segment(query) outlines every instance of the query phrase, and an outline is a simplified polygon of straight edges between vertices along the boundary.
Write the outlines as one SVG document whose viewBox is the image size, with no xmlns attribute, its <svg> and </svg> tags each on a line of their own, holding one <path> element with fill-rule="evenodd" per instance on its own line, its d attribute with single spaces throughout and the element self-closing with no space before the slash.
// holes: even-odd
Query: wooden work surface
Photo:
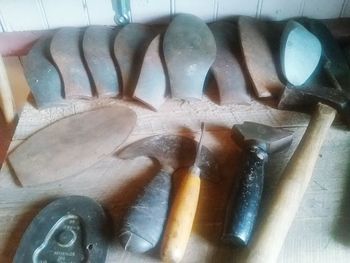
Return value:
<svg viewBox="0 0 350 263">
<path fill-rule="evenodd" d="M 237 255 L 241 250 L 220 245 L 220 237 L 227 199 L 232 184 L 236 181 L 240 154 L 239 147 L 230 139 L 230 129 L 233 124 L 245 121 L 255 121 L 279 127 L 285 127 L 295 131 L 293 145 L 289 150 L 272 156 L 268 169 L 265 191 L 265 204 L 273 190 L 274 185 L 301 137 L 308 121 L 308 116 L 304 114 L 279 111 L 255 102 L 250 106 L 219 106 L 205 98 L 200 102 L 189 102 L 169 101 L 156 113 L 145 108 L 140 104 L 117 100 L 86 102 L 77 102 L 65 108 L 57 108 L 39 111 L 28 103 L 24 107 L 10 147 L 12 148 L 37 130 L 61 118 L 75 113 L 110 104 L 121 104 L 133 108 L 138 116 L 137 124 L 127 143 L 149 135 L 167 133 L 181 133 L 198 138 L 200 121 L 207 122 L 207 130 L 204 141 L 205 145 L 215 152 L 222 166 L 222 180 L 217 184 L 202 180 L 201 197 L 193 231 L 183 262 L 234 262 Z M 49 184 L 25 188 L 20 187 L 5 163 L 0 174 L 0 263 L 11 262 L 21 237 L 26 228 L 38 211 L 55 198 L 68 195 L 85 195 L 100 201 L 112 217 L 114 222 L 109 228 L 115 233 L 128 206 L 135 198 L 145 183 L 149 181 L 157 167 L 147 157 L 125 162 L 113 156 L 108 156 L 84 172 L 73 177 Z M 331 129 L 322 148 L 313 177 L 281 253 L 279 262 L 350 262 L 350 180 L 349 176 L 350 166 L 350 134 L 338 121 Z M 156 253 L 145 255 L 138 255 L 123 251 L 116 240 L 111 243 L 106 262 L 150 262 L 159 261 Z"/>
</svg>

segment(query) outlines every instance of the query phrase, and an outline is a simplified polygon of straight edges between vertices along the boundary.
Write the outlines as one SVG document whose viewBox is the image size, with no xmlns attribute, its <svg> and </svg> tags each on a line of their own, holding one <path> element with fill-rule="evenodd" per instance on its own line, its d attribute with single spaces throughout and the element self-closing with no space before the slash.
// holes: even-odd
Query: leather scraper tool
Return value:
<svg viewBox="0 0 350 263">
<path fill-rule="evenodd" d="M 224 231 L 222 241 L 235 245 L 242 246 L 246 246 L 250 240 L 256 223 L 256 219 L 259 211 L 264 182 L 265 167 L 270 155 L 279 151 L 286 149 L 292 142 L 292 133 L 280 128 L 276 128 L 257 123 L 249 122 L 245 122 L 241 124 L 234 125 L 232 129 L 232 137 L 234 141 L 241 145 L 245 161 L 242 167 L 239 188 L 237 194 L 232 194 L 227 209 Z"/>
<path fill-rule="evenodd" d="M 63 85 L 61 81 L 59 73 L 53 64 L 49 49 L 52 37 L 52 35 L 44 35 L 34 45 L 29 52 L 23 59 L 23 66 L 24 72 L 36 104 L 37 108 L 41 109 L 42 108 L 52 107 L 65 105 Z"/>
<path fill-rule="evenodd" d="M 174 135 L 157 135 L 140 140 L 130 145 L 118 152 L 118 157 L 125 159 L 133 159 L 140 156 L 146 156 L 160 163 L 161 169 L 144 189 L 143 193 L 139 195 L 135 203 L 130 208 L 124 220 L 119 237 L 123 247 L 127 250 L 140 253 L 145 252 L 155 247 L 160 241 L 165 225 L 168 212 L 172 183 L 172 173 L 179 168 L 192 166 L 195 158 L 197 143 L 192 139 L 186 137 Z M 219 169 L 218 164 L 213 155 L 205 146 L 203 146 L 197 163 L 202 172 L 201 176 L 215 182 L 219 176 Z M 193 215 L 195 211 L 189 210 L 188 213 Z M 199 182 L 194 183 L 195 187 L 199 186 Z M 187 215 L 184 220 L 189 217 Z"/>
<path fill-rule="evenodd" d="M 65 99 L 90 99 L 93 95 L 91 85 L 87 71 L 83 61 L 83 56 L 81 51 L 82 47 L 82 41 L 84 32 L 82 28 L 68 27 L 70 28 L 60 28 L 53 36 L 50 47 L 50 52 L 54 62 L 60 72 L 64 87 Z"/>
<path fill-rule="evenodd" d="M 149 45 L 146 52 L 143 60 L 142 67 L 140 73 L 133 96 L 136 99 L 144 103 L 150 107 L 154 110 L 157 111 L 161 105 L 165 102 L 167 83 L 167 79 L 165 71 L 164 59 L 162 54 L 161 47 L 162 41 L 162 37 L 159 33 L 152 41 Z"/>
<path fill-rule="evenodd" d="M 88 66 L 89 71 L 91 75 L 95 90 L 98 97 L 116 97 L 120 92 L 120 86 L 116 67 L 113 59 L 112 49 L 116 33 L 115 27 L 103 26 L 88 26 L 84 33 L 82 45 L 84 56 Z"/>
<path fill-rule="evenodd" d="M 133 93 L 137 82 L 137 76 L 139 75 L 141 67 L 141 62 L 146 50 L 146 48 L 154 37 L 155 33 L 151 27 L 144 25 L 136 23 L 131 23 L 124 26 L 118 33 L 115 39 L 114 46 L 114 53 L 121 75 L 122 82 L 123 88 L 122 87 L 123 97 L 128 99 L 132 98 Z"/>
<path fill-rule="evenodd" d="M 305 106 L 315 106 L 313 114 L 303 137 L 282 175 L 268 208 L 263 215 L 263 220 L 257 229 L 251 244 L 250 248 L 244 256 L 245 262 L 276 262 L 280 251 L 310 181 L 321 147 L 337 111 L 346 122 L 350 124 L 349 86 L 342 85 L 342 76 L 335 72 L 321 69 L 331 63 L 339 63 L 335 56 L 330 55 L 335 51 L 327 52 L 327 46 L 331 43 L 320 40 L 300 24 L 294 21 L 290 21 L 285 28 L 282 38 L 281 47 L 281 58 L 285 76 L 288 82 L 279 104 L 279 107 L 284 109 L 289 108 L 305 109 Z M 319 75 L 329 80 L 329 72 L 336 81 L 325 82 L 322 78 L 318 79 Z M 323 63 L 319 62 L 321 57 L 328 54 L 327 58 L 322 59 Z M 310 28 L 319 26 L 314 24 Z M 337 45 L 332 45 L 334 49 Z M 305 59 L 309 59 L 306 64 Z"/>
<path fill-rule="evenodd" d="M 55 200 L 45 207 L 33 220 L 26 230 L 21 240 L 13 261 L 14 263 L 43 262 L 105 262 L 108 246 L 109 239 L 107 226 L 109 222 L 103 209 L 100 204 L 87 197 L 79 196 L 69 196 Z"/>
<path fill-rule="evenodd" d="M 280 96 L 283 90 L 283 85 L 279 78 L 275 59 L 269 42 L 266 36 L 266 32 L 273 29 L 271 24 L 268 29 L 264 28 L 264 22 L 248 17 L 240 17 L 238 21 L 239 31 L 244 58 L 253 86 L 255 93 L 258 98 L 268 98 Z"/>
<path fill-rule="evenodd" d="M 78 114 L 64 118 L 35 133 L 27 139 L 10 153 L 8 157 L 9 162 L 21 184 L 25 186 L 40 184 L 55 181 L 70 176 L 75 175 L 88 168 L 108 154 L 112 153 L 120 144 L 124 142 L 134 128 L 136 121 L 136 115 L 133 111 L 126 107 L 120 106 L 112 106 L 98 109 Z"/>
<path fill-rule="evenodd" d="M 211 67 L 211 71 L 213 74 L 218 87 L 221 105 L 233 103 L 246 105 L 250 103 L 251 99 L 248 90 L 248 84 L 246 81 L 244 73 L 241 64 L 243 59 L 241 56 L 240 46 L 237 25 L 229 21 L 220 21 L 209 24 L 209 26 L 216 40 L 217 52 L 215 61 Z"/>
<path fill-rule="evenodd" d="M 170 23 L 165 34 L 163 42 L 163 49 L 167 71 L 169 77 L 171 93 L 172 97 L 186 100 L 202 98 L 204 83 L 208 72 L 216 57 L 216 44 L 213 34 L 203 20 L 193 15 L 187 14 L 178 14 Z"/>
</svg>

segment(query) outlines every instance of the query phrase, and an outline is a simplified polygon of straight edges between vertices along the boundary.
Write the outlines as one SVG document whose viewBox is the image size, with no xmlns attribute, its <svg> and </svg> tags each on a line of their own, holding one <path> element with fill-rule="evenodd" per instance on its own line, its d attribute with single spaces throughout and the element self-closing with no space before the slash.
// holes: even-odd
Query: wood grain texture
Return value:
<svg viewBox="0 0 350 263">
<path fill-rule="evenodd" d="M 134 112 L 125 107 L 108 107 L 97 110 L 87 112 L 63 119 L 49 126 L 34 134 L 9 154 L 8 158 L 15 173 L 22 185 L 26 186 L 46 183 L 59 180 L 68 176 L 74 175 L 88 168 L 102 158 L 115 150 L 119 145 L 123 143 L 131 132 L 136 122 L 136 116 Z"/>
<path fill-rule="evenodd" d="M 258 228 L 246 257 L 244 255 L 244 261 L 248 263 L 277 262 L 279 254 L 294 218 L 313 174 L 314 167 L 318 158 L 319 153 L 328 131 L 336 115 L 336 110 L 324 104 L 318 104 L 314 114 L 313 114 L 309 125 L 301 141 L 283 173 L 268 208 L 264 213 L 263 220 Z"/>
<path fill-rule="evenodd" d="M 132 108 L 139 115 L 135 129 L 124 145 L 144 137 L 165 133 L 176 133 L 199 138 L 200 122 L 205 120 L 207 128 L 204 144 L 217 155 L 223 171 L 223 179 L 217 185 L 202 179 L 198 208 L 191 236 L 182 262 L 235 262 L 242 250 L 221 245 L 220 239 L 223 225 L 227 200 L 233 186 L 234 190 L 237 183 L 240 151 L 231 139 L 231 128 L 233 124 L 248 121 L 255 121 L 278 127 L 287 127 L 295 132 L 292 146 L 286 151 L 272 157 L 267 168 L 266 181 L 262 212 L 266 206 L 281 173 L 303 134 L 309 119 L 305 114 L 276 110 L 254 101 L 251 106 L 234 105 L 217 106 L 205 96 L 202 101 L 184 102 L 167 100 L 158 112 L 152 112 L 140 104 L 119 100 L 81 101 L 73 103 L 64 108 L 55 108 L 38 111 L 28 103 L 24 108 L 11 144 L 11 149 L 36 131 L 61 118 L 80 112 L 109 105 L 122 105 Z M 91 168 L 75 176 L 50 184 L 23 188 L 18 186 L 7 165 L 3 167 L 0 173 L 0 262 L 11 263 L 22 234 L 38 211 L 56 197 L 76 194 L 89 196 L 101 202 L 112 217 L 114 225 L 109 228 L 116 234 L 129 206 L 158 169 L 150 160 L 143 158 L 123 161 L 111 156 L 107 156 Z M 308 263 L 313 262 L 326 263 L 330 262 L 347 263 L 350 253 L 350 236 L 346 230 L 350 221 L 350 209 L 348 203 L 350 182 L 348 176 L 350 169 L 348 158 L 350 154 L 350 133 L 337 121 L 330 130 L 318 158 L 314 173 L 301 205 L 279 257 L 280 263 Z M 158 249 L 152 254 L 140 255 L 124 251 L 118 241 L 112 241 L 106 262 L 160 262 Z"/>
<path fill-rule="evenodd" d="M 0 107 L 7 123 L 12 123 L 10 122 L 14 121 L 16 115 L 15 110 L 15 104 L 12 92 L 12 89 L 9 80 L 6 67 L 2 56 L 0 54 Z"/>
<path fill-rule="evenodd" d="M 190 236 L 198 204 L 200 189 L 200 185 L 201 181 L 199 175 L 200 175 L 200 171 L 198 167 L 193 168 L 187 172 L 183 178 L 173 200 L 168 217 L 162 242 L 161 257 L 164 262 L 174 263 L 182 261 Z"/>
</svg>

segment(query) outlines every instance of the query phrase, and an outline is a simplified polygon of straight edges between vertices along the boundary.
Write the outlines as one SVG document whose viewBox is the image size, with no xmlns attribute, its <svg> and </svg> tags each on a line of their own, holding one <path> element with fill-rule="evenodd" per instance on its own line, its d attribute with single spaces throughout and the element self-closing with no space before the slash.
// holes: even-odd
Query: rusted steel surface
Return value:
<svg viewBox="0 0 350 263">
<path fill-rule="evenodd" d="M 116 97 L 120 92 L 120 86 L 116 67 L 113 60 L 112 48 L 115 36 L 118 28 L 115 28 L 107 26 L 89 26 L 84 33 L 83 42 L 83 51 L 86 62 L 93 81 L 94 88 L 98 97 Z"/>
<path fill-rule="evenodd" d="M 248 85 L 241 65 L 242 59 L 237 27 L 233 22 L 223 21 L 220 21 L 213 23 L 209 26 L 212 31 L 216 41 L 217 51 L 216 58 L 211 68 L 213 74 L 217 83 L 220 99 L 220 104 L 227 104 L 231 103 L 242 104 L 248 104 L 251 100 L 248 90 Z"/>
<path fill-rule="evenodd" d="M 165 67 L 162 55 L 162 39 L 161 35 L 157 35 L 152 41 L 148 47 L 144 57 L 140 74 L 135 90 L 133 97 L 143 102 L 153 109 L 158 110 L 160 106 L 164 103 L 166 94 L 167 80 L 165 71 Z"/>
<path fill-rule="evenodd" d="M 202 97 L 204 82 L 210 67 L 215 60 L 216 52 L 216 44 L 213 34 L 203 20 L 193 15 L 186 14 L 182 14 L 176 16 L 169 25 L 164 37 L 163 48 L 166 65 L 170 81 L 170 86 L 172 97 L 186 100 L 195 99 L 201 99 Z"/>
<path fill-rule="evenodd" d="M 153 38 L 155 34 L 151 28 L 151 27 L 144 25 L 135 23 L 131 23 L 123 27 L 118 33 L 115 39 L 114 46 L 114 53 L 121 75 L 123 87 L 123 96 L 127 98 L 131 98 L 135 88 L 137 82 L 137 78 L 140 72 L 141 66 L 141 62 L 144 55 L 147 47 Z"/>
<path fill-rule="evenodd" d="M 49 50 L 50 45 L 52 37 L 52 35 L 47 35 L 38 40 L 29 52 L 28 55 L 23 58 L 23 67 L 25 75 L 38 108 L 43 108 L 64 105 L 65 103 L 64 98 L 64 92 L 59 73 L 54 65 L 53 65 Z"/>
<path fill-rule="evenodd" d="M 243 55 L 244 55 L 245 63 L 250 75 L 254 90 L 258 98 L 267 98 L 279 96 L 283 89 L 283 85 L 280 80 L 277 70 L 279 64 L 275 58 L 265 33 L 263 22 L 247 17 L 240 17 L 238 22 L 241 42 Z M 272 30 L 270 26 L 268 30 Z"/>
<path fill-rule="evenodd" d="M 50 48 L 51 55 L 60 72 L 64 86 L 65 96 L 66 99 L 76 99 L 83 98 L 88 99 L 92 97 L 93 95 L 87 69 L 84 65 L 82 51 L 82 39 L 84 31 L 80 28 L 75 28 L 63 28 L 58 30 L 53 37 Z"/>
</svg>

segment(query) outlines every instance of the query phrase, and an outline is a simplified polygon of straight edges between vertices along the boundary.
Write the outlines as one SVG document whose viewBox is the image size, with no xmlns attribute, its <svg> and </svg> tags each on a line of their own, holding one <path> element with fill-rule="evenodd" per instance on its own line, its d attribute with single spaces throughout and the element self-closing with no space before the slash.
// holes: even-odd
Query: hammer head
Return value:
<svg viewBox="0 0 350 263">
<path fill-rule="evenodd" d="M 281 109 L 295 109 L 302 110 L 307 109 L 319 102 L 325 103 L 338 110 L 338 111 L 350 125 L 350 118 L 349 114 L 350 110 L 350 93 L 346 91 L 350 86 L 344 76 L 340 71 L 344 71 L 344 67 L 336 66 L 344 63 L 338 59 L 338 53 L 330 50 L 338 47 L 332 44 L 332 48 L 327 48 L 323 56 L 326 58 L 322 60 L 321 69 L 317 69 L 315 57 L 313 59 L 315 63 L 306 63 L 305 60 L 309 59 L 311 52 L 309 48 L 305 48 L 308 44 L 301 45 L 298 42 L 302 36 L 308 36 L 307 39 L 311 42 L 315 42 L 315 36 L 309 32 L 300 24 L 293 21 L 287 24 L 282 41 L 281 46 L 285 46 L 281 50 L 281 59 L 284 69 L 284 75 L 289 83 L 285 89 L 278 106 Z M 310 29 L 314 31 L 322 42 L 322 46 L 326 46 L 330 39 L 324 31 L 328 29 L 317 24 L 318 23 L 313 21 L 309 23 Z M 321 50 L 319 56 L 318 61 L 321 57 Z M 350 71 L 344 75 L 350 75 Z M 301 67 L 302 63 L 305 66 Z"/>
<path fill-rule="evenodd" d="M 322 50 L 320 41 L 311 33 L 300 24 L 294 21 L 289 21 L 284 29 L 281 40 L 281 62 L 282 70 L 288 82 L 296 86 L 303 84 L 314 72 L 321 58 Z"/>
<path fill-rule="evenodd" d="M 194 140 L 183 136 L 173 135 L 156 135 L 139 140 L 127 146 L 117 153 L 117 156 L 122 159 L 133 159 L 140 156 L 145 156 L 157 160 L 162 167 L 169 167 L 175 170 L 182 167 L 188 167 L 193 165 L 196 156 L 197 142 Z M 212 152 L 204 146 L 202 146 L 198 163 L 201 170 L 201 176 L 206 177 L 213 181 L 217 181 L 219 177 L 219 165 Z"/>
<path fill-rule="evenodd" d="M 233 126 L 232 131 L 232 135 L 233 139 L 243 146 L 246 144 L 251 144 L 258 145 L 268 153 L 273 153 L 282 150 L 290 145 L 292 141 L 292 132 L 286 130 L 281 128 L 276 128 L 269 126 L 257 123 L 251 122 L 245 122 L 242 124 L 238 124 Z"/>
</svg>

